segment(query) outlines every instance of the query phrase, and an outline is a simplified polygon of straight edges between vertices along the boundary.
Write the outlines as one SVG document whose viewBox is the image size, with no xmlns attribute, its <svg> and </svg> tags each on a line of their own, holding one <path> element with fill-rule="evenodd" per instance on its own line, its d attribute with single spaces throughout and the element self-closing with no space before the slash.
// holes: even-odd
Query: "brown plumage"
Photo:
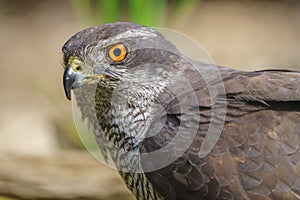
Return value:
<svg viewBox="0 0 300 200">
<path fill-rule="evenodd" d="M 176 48 L 156 31 L 130 23 L 113 23 L 85 30 L 76 34 L 63 46 L 66 68 L 64 76 L 64 84 L 67 97 L 71 99 L 70 90 L 73 89 L 82 116 L 93 128 L 98 143 L 104 155 L 110 154 L 129 189 L 133 191 L 137 199 L 182 199 L 186 200 L 207 199 L 300 199 L 300 152 L 299 147 L 300 137 L 300 72 L 291 70 L 270 70 L 246 72 L 225 68 L 190 60 L 180 54 Z M 201 154 L 200 151 L 210 126 L 221 124 L 220 137 L 208 154 Z M 155 168 L 156 162 L 140 155 L 159 150 L 168 145 L 172 146 L 162 152 L 163 158 L 176 157 L 174 161 L 165 166 Z M 124 60 L 115 62 L 107 53 L 115 44 L 124 44 L 127 55 Z M 172 143 L 177 135 L 181 141 L 193 140 L 188 147 Z M 164 122 L 158 131 L 153 133 L 160 122 Z M 193 137 L 191 130 L 196 127 Z M 155 170 L 146 170 L 154 166 Z M 116 57 L 121 52 L 117 50 Z M 185 85 L 187 79 L 189 88 Z"/>
<path fill-rule="evenodd" d="M 291 71 L 260 71 L 251 73 L 239 72 L 234 72 L 224 78 L 227 100 L 227 107 L 226 118 L 221 137 L 209 155 L 203 158 L 199 157 L 198 153 L 203 140 L 201 133 L 207 131 L 206 122 L 202 121 L 200 130 L 192 145 L 178 161 L 165 168 L 149 174 L 149 178 L 154 186 L 168 199 L 295 199 L 299 199 L 300 154 L 299 150 L 300 118 L 300 86 L 299 81 L 300 73 Z M 205 99 L 206 95 L 199 90 L 195 90 L 201 99 Z M 209 106 L 199 105 L 205 108 L 203 112 L 210 112 Z"/>
</svg>

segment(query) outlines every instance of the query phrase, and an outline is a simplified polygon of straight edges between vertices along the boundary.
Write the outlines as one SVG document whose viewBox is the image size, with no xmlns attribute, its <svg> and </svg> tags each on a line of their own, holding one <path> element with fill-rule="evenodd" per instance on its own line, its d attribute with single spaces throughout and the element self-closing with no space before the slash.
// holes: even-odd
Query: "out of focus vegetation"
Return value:
<svg viewBox="0 0 300 200">
<path fill-rule="evenodd" d="M 247 0 L 90 0 L 71 0 L 67 1 L 55 0 L 0 0 L 0 88 L 1 92 L 0 107 L 0 200 L 22 199 L 75 199 L 79 197 L 89 199 L 132 199 L 131 195 L 127 190 L 116 172 L 102 165 L 85 152 L 74 126 L 71 103 L 65 98 L 62 85 L 62 79 L 63 69 L 61 65 L 62 58 L 61 47 L 68 38 L 84 28 L 114 21 L 130 21 L 149 26 L 158 26 L 171 28 L 182 32 L 192 37 L 202 45 L 217 64 L 243 70 L 252 70 L 270 68 L 294 68 L 300 66 L 299 54 L 300 50 L 300 1 L 296 0 L 275 1 Z"/>
<path fill-rule="evenodd" d="M 89 24 L 99 24 L 118 21 L 129 21 L 148 26 L 155 26 L 159 25 L 161 26 L 166 24 L 168 18 L 172 20 L 178 20 L 185 17 L 184 12 L 188 11 L 190 12 L 197 7 L 201 0 L 127 0 L 123 1 L 119 0 L 84 0 L 86 1 L 78 0 L 70 0 L 73 8 L 78 17 L 82 20 L 86 20 Z"/>
</svg>

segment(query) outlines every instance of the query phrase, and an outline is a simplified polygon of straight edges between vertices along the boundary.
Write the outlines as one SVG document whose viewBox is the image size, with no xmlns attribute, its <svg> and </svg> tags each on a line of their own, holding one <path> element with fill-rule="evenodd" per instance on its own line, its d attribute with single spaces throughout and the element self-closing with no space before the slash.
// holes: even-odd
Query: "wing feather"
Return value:
<svg viewBox="0 0 300 200">
<path fill-rule="evenodd" d="M 196 94 L 198 99 L 201 119 L 198 133 L 192 144 L 184 155 L 175 162 L 162 169 L 146 175 L 153 185 L 167 199 L 188 199 L 192 200 L 201 199 L 300 199 L 300 153 L 299 149 L 300 139 L 300 72 L 288 70 L 270 70 L 251 72 L 242 72 L 221 68 L 226 94 L 215 93 L 211 96 L 202 81 L 193 81 L 193 90 Z M 199 157 L 199 151 L 209 125 L 211 114 L 211 107 L 217 100 L 226 97 L 227 105 L 226 121 L 220 138 L 211 153 L 203 158 Z M 165 105 L 169 119 L 175 118 L 181 122 L 176 125 L 182 126 L 192 118 L 180 112 L 179 102 L 174 100 Z M 160 179 L 154 179 L 154 174 L 161 176 L 164 180 L 162 185 Z M 166 137 L 171 137 L 167 134 L 160 133 Z M 172 195 L 165 195 L 172 190 Z M 152 149 L 146 145 L 144 149 Z M 152 137 L 154 144 L 156 139 Z"/>
</svg>

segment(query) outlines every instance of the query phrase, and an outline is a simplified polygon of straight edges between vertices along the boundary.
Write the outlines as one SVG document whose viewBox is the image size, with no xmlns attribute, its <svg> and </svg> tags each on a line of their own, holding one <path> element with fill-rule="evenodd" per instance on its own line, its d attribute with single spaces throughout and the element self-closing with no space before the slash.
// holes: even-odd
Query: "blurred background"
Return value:
<svg viewBox="0 0 300 200">
<path fill-rule="evenodd" d="M 63 72 L 61 47 L 68 38 L 80 30 L 92 26 L 115 21 L 131 21 L 145 25 L 170 28 L 184 33 L 193 38 L 205 48 L 216 64 L 243 70 L 255 70 L 267 68 L 300 68 L 300 1 L 296 0 L 261 1 L 255 0 L 114 0 L 51 0 L 0 0 L 0 88 L 1 92 L 0 105 L 0 200 L 9 199 L 133 199 L 115 171 L 104 166 L 95 160 L 82 146 L 74 127 L 71 109 L 71 104 L 65 97 L 62 85 L 62 76 Z"/>
</svg>

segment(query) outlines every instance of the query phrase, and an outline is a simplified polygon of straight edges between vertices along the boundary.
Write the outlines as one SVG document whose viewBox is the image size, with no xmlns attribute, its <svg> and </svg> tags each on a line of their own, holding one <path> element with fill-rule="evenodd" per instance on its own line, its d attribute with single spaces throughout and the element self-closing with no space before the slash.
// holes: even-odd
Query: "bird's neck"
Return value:
<svg viewBox="0 0 300 200">
<path fill-rule="evenodd" d="M 99 86 L 97 88 L 96 96 L 101 96 L 96 102 L 97 118 L 105 136 L 116 146 L 128 149 L 136 148 L 138 144 L 144 137 L 148 127 L 149 127 L 153 117 L 153 113 L 157 112 L 158 107 L 155 104 L 155 99 L 163 90 L 162 86 L 153 88 L 147 85 L 136 85 L 130 89 L 121 87 L 113 89 L 107 89 L 107 87 Z"/>
<path fill-rule="evenodd" d="M 164 85 L 157 85 L 149 84 L 126 86 L 125 84 L 118 87 L 110 88 L 104 85 L 99 84 L 95 85 L 88 85 L 85 87 L 79 88 L 74 91 L 75 96 L 86 97 L 84 98 L 78 98 L 77 106 L 79 107 L 83 120 L 88 123 L 88 127 L 93 127 L 94 134 L 102 155 L 112 158 L 115 163 L 117 168 L 122 171 L 122 168 L 128 168 L 123 171 L 129 170 L 136 171 L 131 167 L 140 167 L 139 160 L 139 145 L 144 139 L 147 132 L 153 121 L 162 108 L 155 103 L 156 98 L 164 91 L 165 87 Z"/>
</svg>

